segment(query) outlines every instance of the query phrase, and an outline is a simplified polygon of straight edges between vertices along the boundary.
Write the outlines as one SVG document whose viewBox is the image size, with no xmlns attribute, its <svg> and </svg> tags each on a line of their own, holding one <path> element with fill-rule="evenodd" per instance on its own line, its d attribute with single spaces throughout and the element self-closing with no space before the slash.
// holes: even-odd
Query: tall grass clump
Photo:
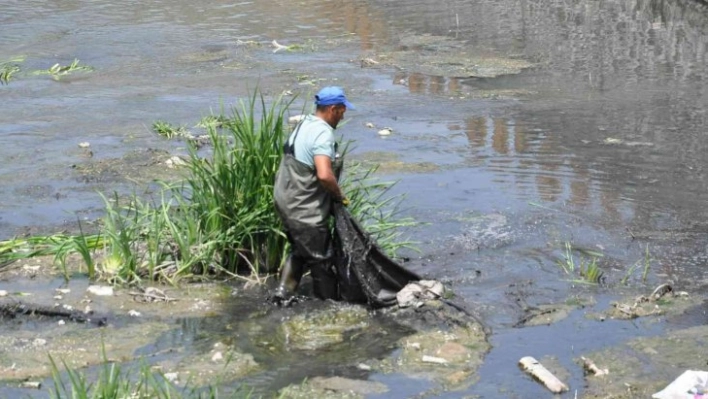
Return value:
<svg viewBox="0 0 708 399">
<path fill-rule="evenodd" d="M 212 144 L 211 159 L 202 158 L 191 145 L 187 179 L 174 192 L 175 196 L 184 200 L 180 209 L 196 218 L 200 234 L 213 245 L 215 254 L 220 257 L 222 267 L 231 273 L 244 272 L 256 274 L 273 269 L 278 266 L 285 250 L 286 240 L 273 205 L 273 184 L 282 154 L 282 146 L 287 133 L 284 116 L 290 103 L 279 99 L 267 107 L 263 97 L 255 94 L 246 101 L 242 101 L 235 108 L 223 135 L 210 125 L 207 130 Z"/>
</svg>

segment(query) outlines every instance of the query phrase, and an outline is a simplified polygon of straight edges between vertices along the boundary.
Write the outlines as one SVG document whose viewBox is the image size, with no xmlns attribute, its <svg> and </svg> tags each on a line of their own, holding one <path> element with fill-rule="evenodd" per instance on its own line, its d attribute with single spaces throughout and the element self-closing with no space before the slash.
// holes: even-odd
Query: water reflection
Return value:
<svg viewBox="0 0 708 399">
<path fill-rule="evenodd" d="M 417 94 L 427 94 L 440 95 L 444 94 L 459 95 L 461 90 L 460 79 L 455 77 L 435 76 L 414 72 L 409 73 L 405 72 L 398 72 L 393 75 L 393 84 L 407 86 L 410 93 Z"/>
<path fill-rule="evenodd" d="M 404 84 L 413 94 L 451 96 L 477 90 L 498 91 L 511 88 L 536 93 L 531 100 L 515 106 L 504 115 L 487 115 L 470 105 L 470 116 L 462 123 L 471 153 L 469 164 L 479 164 L 481 158 L 487 169 L 496 174 L 495 180 L 516 185 L 520 197 L 537 195 L 544 201 L 557 201 L 600 211 L 604 218 L 646 229 L 667 228 L 649 214 L 675 215 L 674 223 L 689 223 L 702 213 L 703 204 L 708 198 L 706 157 L 708 145 L 704 139 L 708 98 L 703 81 L 708 78 L 707 50 L 708 8 L 699 2 L 672 0 L 598 2 L 590 1 L 563 2 L 534 0 L 521 2 L 448 0 L 443 2 L 413 1 L 377 2 L 378 6 L 391 17 L 396 30 L 417 28 L 417 32 L 451 37 L 464 44 L 463 50 L 474 56 L 522 57 L 535 63 L 535 67 L 518 75 L 489 79 L 471 79 L 465 76 L 438 76 L 421 74 L 415 64 L 393 76 L 393 84 Z"/>
</svg>

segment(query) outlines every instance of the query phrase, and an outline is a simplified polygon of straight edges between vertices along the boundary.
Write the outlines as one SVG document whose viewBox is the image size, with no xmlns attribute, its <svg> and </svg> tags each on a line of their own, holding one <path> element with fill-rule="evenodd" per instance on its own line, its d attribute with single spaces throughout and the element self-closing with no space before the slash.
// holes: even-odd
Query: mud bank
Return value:
<svg viewBox="0 0 708 399">
<path fill-rule="evenodd" d="M 78 371 L 90 371 L 107 361 L 126 365 L 146 364 L 176 385 L 200 386 L 217 382 L 227 391 L 244 385 L 269 398 L 289 380 L 294 384 L 280 392 L 287 397 L 350 397 L 348 386 L 356 385 L 355 396 L 395 389 L 379 383 L 348 381 L 353 377 L 364 382 L 366 375 L 394 373 L 425 379 L 445 389 L 459 389 L 475 382 L 475 372 L 489 348 L 484 327 L 463 313 L 434 300 L 417 309 L 372 311 L 363 306 L 309 300 L 290 308 L 279 308 L 265 302 L 264 288 L 247 288 L 240 284 L 206 283 L 184 283 L 179 286 L 133 287 L 118 287 L 101 289 L 78 277 L 66 283 L 47 265 L 21 265 L 3 272 L 0 287 L 5 293 L 1 304 L 20 303 L 60 310 L 71 309 L 84 313 L 88 319 L 103 317 L 105 324 L 79 323 L 57 316 L 25 314 L 4 315 L 0 345 L 0 381 L 4 387 L 21 389 L 23 382 L 36 381 L 51 386 L 52 360 Z M 283 381 L 263 384 L 263 377 L 280 368 L 290 368 L 295 373 Z M 341 371 L 341 379 L 332 379 L 327 364 Z M 303 358 L 316 365 L 313 369 L 299 369 Z"/>
</svg>

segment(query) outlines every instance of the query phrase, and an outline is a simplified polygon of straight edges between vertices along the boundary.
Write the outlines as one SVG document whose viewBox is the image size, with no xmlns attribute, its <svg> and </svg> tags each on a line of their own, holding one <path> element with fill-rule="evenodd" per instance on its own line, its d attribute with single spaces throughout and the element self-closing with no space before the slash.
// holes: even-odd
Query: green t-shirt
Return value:
<svg viewBox="0 0 708 399">
<path fill-rule="evenodd" d="M 326 122 L 320 118 L 313 115 L 307 115 L 289 138 L 289 144 L 294 144 L 295 159 L 311 167 L 314 167 L 314 155 L 328 155 L 333 162 L 335 158 L 335 145 L 334 132 L 331 126 Z"/>
</svg>

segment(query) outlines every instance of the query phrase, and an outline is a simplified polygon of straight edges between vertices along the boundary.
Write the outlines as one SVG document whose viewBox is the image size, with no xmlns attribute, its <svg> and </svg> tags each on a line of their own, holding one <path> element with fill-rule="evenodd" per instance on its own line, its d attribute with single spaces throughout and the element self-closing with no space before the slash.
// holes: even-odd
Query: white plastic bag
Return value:
<svg viewBox="0 0 708 399">
<path fill-rule="evenodd" d="M 708 399 L 708 372 L 704 371 L 687 370 L 661 391 L 652 395 L 652 399 L 700 399 L 704 398 Z"/>
</svg>

